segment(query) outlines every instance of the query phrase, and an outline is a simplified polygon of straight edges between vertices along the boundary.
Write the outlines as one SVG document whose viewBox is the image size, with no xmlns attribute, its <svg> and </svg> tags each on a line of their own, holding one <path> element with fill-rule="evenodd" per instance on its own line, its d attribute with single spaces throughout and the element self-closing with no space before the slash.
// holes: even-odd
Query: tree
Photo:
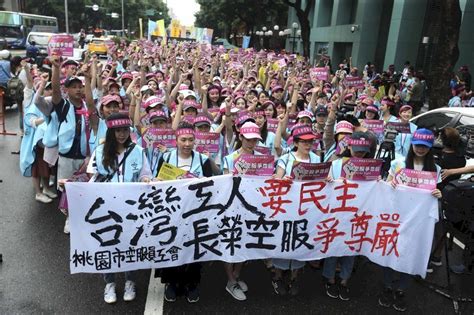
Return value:
<svg viewBox="0 0 474 315">
<path fill-rule="evenodd" d="M 223 37 L 227 37 L 232 33 L 245 33 L 259 29 L 263 26 L 271 27 L 271 25 L 276 24 L 281 25 L 286 24 L 287 16 L 287 6 L 280 0 L 235 0 L 231 1 L 221 0 L 198 0 L 201 9 L 196 15 L 196 19 L 195 26 L 200 27 L 213 28 L 216 36 Z M 263 12 L 264 19 L 258 19 L 257 17 L 262 15 Z"/>
<path fill-rule="evenodd" d="M 110 13 L 116 13 L 121 14 L 121 1 L 113 0 L 68 0 L 68 15 L 70 32 L 78 32 L 81 28 L 86 29 L 90 26 L 97 27 L 102 23 L 103 28 L 108 29 L 121 29 L 121 18 L 111 18 Z M 125 21 L 125 27 L 131 31 L 137 31 L 138 27 L 138 19 L 143 18 L 145 25 L 148 18 L 146 14 L 146 9 L 153 9 L 158 13 L 150 18 L 157 19 L 165 18 L 165 25 L 169 24 L 170 20 L 168 9 L 163 0 L 124 0 Z M 59 30 L 64 31 L 65 27 L 64 0 L 44 0 L 40 1 L 34 0 L 25 0 L 25 12 L 43 15 L 54 16 L 58 18 Z M 94 12 L 91 8 L 85 6 L 91 6 L 95 4 L 99 5 L 100 11 Z"/>
<path fill-rule="evenodd" d="M 310 33 L 311 27 L 309 19 L 309 15 L 311 10 L 314 6 L 316 0 L 306 0 L 306 6 L 303 10 L 301 0 L 296 0 L 292 1 L 288 0 L 283 0 L 283 2 L 294 9 L 298 18 L 300 24 L 301 30 L 301 36 L 303 43 L 303 54 L 306 58 L 310 56 Z"/>
<path fill-rule="evenodd" d="M 459 52 L 458 43 L 462 16 L 460 6 L 459 0 L 433 0 L 431 15 L 429 19 L 428 35 L 433 44 L 430 61 L 430 70 L 427 74 L 428 84 L 430 90 L 429 97 L 429 105 L 430 109 L 442 107 L 447 105 L 450 95 L 449 83 L 454 74 L 453 70 L 459 57 Z"/>
</svg>

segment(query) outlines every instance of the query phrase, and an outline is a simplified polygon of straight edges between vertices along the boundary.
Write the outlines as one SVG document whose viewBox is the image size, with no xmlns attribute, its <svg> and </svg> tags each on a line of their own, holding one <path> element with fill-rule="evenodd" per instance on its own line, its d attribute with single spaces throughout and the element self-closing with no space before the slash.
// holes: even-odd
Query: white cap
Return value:
<svg viewBox="0 0 474 315">
<path fill-rule="evenodd" d="M 196 100 L 197 98 L 197 97 L 194 91 L 190 90 L 182 90 L 178 92 L 183 95 L 184 98 L 187 98 L 189 96 L 193 96 Z"/>
</svg>

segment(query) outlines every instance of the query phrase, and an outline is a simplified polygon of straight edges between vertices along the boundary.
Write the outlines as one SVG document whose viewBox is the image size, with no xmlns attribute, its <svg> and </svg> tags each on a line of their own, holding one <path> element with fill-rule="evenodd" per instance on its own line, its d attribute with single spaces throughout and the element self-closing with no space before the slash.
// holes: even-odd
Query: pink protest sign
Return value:
<svg viewBox="0 0 474 315">
<path fill-rule="evenodd" d="M 155 147 L 158 145 L 163 145 L 168 148 L 176 148 L 176 138 L 174 130 L 170 129 L 166 129 L 148 128 L 144 133 L 142 137 L 142 147 Z"/>
<path fill-rule="evenodd" d="M 273 175 L 274 169 L 274 157 L 271 155 L 256 155 L 242 154 L 234 161 L 234 168 L 233 173 L 236 174 L 246 175 L 261 176 L 269 176 Z"/>
<path fill-rule="evenodd" d="M 345 151 L 349 144 L 350 137 L 346 135 L 339 141 L 336 147 L 335 152 L 336 155 L 339 155 Z"/>
<path fill-rule="evenodd" d="M 400 133 L 404 133 L 408 134 L 411 133 L 410 127 L 409 123 L 397 122 L 388 122 L 385 127 L 387 129 L 391 129 L 395 130 Z"/>
<path fill-rule="evenodd" d="M 268 118 L 267 121 L 267 130 L 275 133 L 277 129 L 278 125 L 278 119 L 274 118 Z"/>
<path fill-rule="evenodd" d="M 310 69 L 310 76 L 312 81 L 321 80 L 327 81 L 328 79 L 328 69 L 325 67 L 316 67 Z"/>
<path fill-rule="evenodd" d="M 383 139 L 384 129 L 384 121 L 382 120 L 374 120 L 364 119 L 363 123 L 366 128 L 376 134 L 378 139 Z"/>
<path fill-rule="evenodd" d="M 342 168 L 341 177 L 351 180 L 377 180 L 381 173 L 381 169 L 383 161 L 376 159 L 352 158 L 343 158 L 342 164 Z"/>
<path fill-rule="evenodd" d="M 322 179 L 327 179 L 331 166 L 331 162 L 321 163 L 310 163 L 294 161 L 291 173 L 291 177 L 296 181 L 306 181 Z"/>
<path fill-rule="evenodd" d="M 196 132 L 195 135 L 195 148 L 198 152 L 203 153 L 201 152 L 218 153 L 219 151 L 219 140 L 220 134 L 212 132 Z"/>
<path fill-rule="evenodd" d="M 48 55 L 50 56 L 54 54 L 65 57 L 74 57 L 74 39 L 72 35 L 62 34 L 57 34 L 50 37 L 48 44 Z"/>
<path fill-rule="evenodd" d="M 357 89 L 365 88 L 365 84 L 364 80 L 360 77 L 354 77 L 346 76 L 344 80 L 344 85 L 347 87 L 353 87 Z"/>
<path fill-rule="evenodd" d="M 431 191 L 435 189 L 437 184 L 437 172 L 418 171 L 416 170 L 403 168 L 398 171 L 395 175 L 394 181 L 398 184 L 418 188 Z"/>
</svg>

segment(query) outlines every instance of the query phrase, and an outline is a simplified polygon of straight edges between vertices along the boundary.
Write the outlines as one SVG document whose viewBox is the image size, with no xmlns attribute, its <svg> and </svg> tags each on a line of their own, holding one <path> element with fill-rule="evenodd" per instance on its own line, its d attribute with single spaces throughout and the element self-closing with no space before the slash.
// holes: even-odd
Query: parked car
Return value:
<svg viewBox="0 0 474 315">
<path fill-rule="evenodd" d="M 451 127 L 456 128 L 459 132 L 461 136 L 461 141 L 459 149 L 468 158 L 467 165 L 474 165 L 474 116 L 474 108 L 449 108 L 440 108 L 429 111 L 412 118 L 411 121 L 419 127 L 417 128 L 428 128 L 437 134 L 442 128 Z M 433 146 L 435 155 L 441 154 L 442 144 L 437 140 Z"/>
<path fill-rule="evenodd" d="M 428 111 L 417 116 L 412 118 L 410 121 L 418 126 L 418 128 L 426 128 L 434 131 L 435 132 L 445 127 L 455 127 L 466 125 L 474 125 L 474 108 L 447 108 L 440 108 Z"/>
</svg>

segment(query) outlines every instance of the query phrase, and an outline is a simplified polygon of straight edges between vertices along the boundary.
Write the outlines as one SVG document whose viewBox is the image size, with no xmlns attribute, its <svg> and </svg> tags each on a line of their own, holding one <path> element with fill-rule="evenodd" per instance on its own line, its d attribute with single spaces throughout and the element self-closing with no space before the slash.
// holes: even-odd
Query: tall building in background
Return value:
<svg viewBox="0 0 474 315">
<path fill-rule="evenodd" d="M 432 11 L 436 9 L 432 0 L 316 0 L 310 16 L 311 31 L 310 42 L 311 61 L 318 60 L 321 55 L 327 55 L 331 58 L 333 67 L 352 55 L 352 64 L 360 69 L 369 61 L 376 65 L 379 70 L 387 69 L 389 64 L 394 64 L 400 70 L 405 61 L 409 61 L 419 69 L 429 70 L 424 66 L 428 64 L 431 50 L 437 45 L 443 45 L 434 38 L 427 37 L 427 27 Z M 459 44 L 460 55 L 457 65 L 473 65 L 474 55 L 474 37 L 472 33 L 474 26 L 474 0 L 460 0 L 462 16 Z M 288 18 L 288 29 L 295 22 L 299 23 L 294 10 L 290 8 Z M 292 42 L 288 39 L 286 45 L 287 50 L 291 50 Z M 298 40 L 297 45 L 298 51 L 302 52 L 302 42 Z"/>
</svg>

